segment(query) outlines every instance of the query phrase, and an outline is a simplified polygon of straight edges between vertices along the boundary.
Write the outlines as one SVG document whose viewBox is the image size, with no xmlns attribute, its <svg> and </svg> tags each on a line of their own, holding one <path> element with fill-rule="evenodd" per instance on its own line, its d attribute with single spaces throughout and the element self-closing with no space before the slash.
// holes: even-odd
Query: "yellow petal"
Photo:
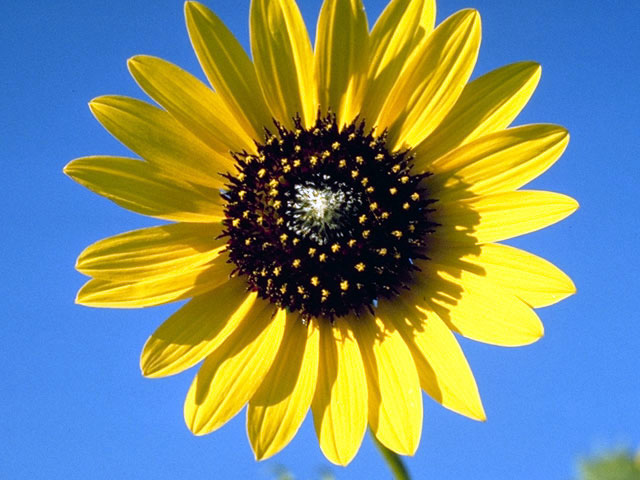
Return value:
<svg viewBox="0 0 640 480">
<path fill-rule="evenodd" d="M 389 144 L 394 151 L 404 145 L 416 145 L 432 132 L 447 114 L 457 100 L 473 70 L 480 42 L 480 17 L 475 10 L 465 10 L 453 15 L 439 26 L 410 58 L 401 75 L 392 89 L 376 122 L 379 128 L 389 127 Z"/>
<path fill-rule="evenodd" d="M 414 361 L 408 348 L 397 329 L 385 318 L 362 317 L 353 323 L 353 329 L 356 335 L 362 356 L 367 378 L 369 423 L 374 434 L 381 443 L 396 453 L 404 455 L 413 455 L 418 447 L 422 429 L 423 414 L 420 382 Z"/>
<path fill-rule="evenodd" d="M 209 262 L 218 256 L 225 244 L 224 239 L 217 239 L 222 230 L 222 224 L 199 224 L 177 223 L 132 231 L 101 240 L 86 248 L 80 255 L 76 264 L 77 270 L 88 276 L 110 280 L 130 280 L 161 275 Z"/>
<path fill-rule="evenodd" d="M 477 420 L 485 420 L 486 416 L 482 404 L 474 377 L 463 353 L 455 337 L 441 319 L 433 311 L 429 310 L 426 302 L 413 302 L 411 294 L 403 294 L 399 299 L 381 304 L 378 311 L 398 329 L 409 348 L 416 364 L 422 388 L 435 400 L 448 409 Z M 415 307 L 421 307 L 421 311 Z"/>
<path fill-rule="evenodd" d="M 169 176 L 151 164 L 140 160 L 118 157 L 97 156 L 93 157 L 85 157 L 74 160 L 65 167 L 64 172 L 83 186 L 125 208 L 141 214 L 167 220 L 186 222 L 220 222 L 224 218 L 223 203 L 217 189 L 197 188 L 185 182 Z"/>
<path fill-rule="evenodd" d="M 162 304 L 196 296 L 207 292 L 226 282 L 233 268 L 230 264 L 226 263 L 228 256 L 220 255 L 212 261 L 206 264 L 183 269 L 174 273 L 169 273 L 136 281 L 121 280 L 113 281 L 102 279 L 93 279 L 87 282 L 80 290 L 77 295 L 76 302 L 87 306 L 113 308 L 139 308 Z"/>
<path fill-rule="evenodd" d="M 305 326 L 297 315 L 291 315 L 287 319 L 283 341 L 272 367 L 261 386 L 250 401 L 247 413 L 247 430 L 253 451 L 258 460 L 268 458 L 277 453 L 288 444 L 295 435 L 303 421 L 310 406 L 316 385 L 319 357 L 319 332 L 316 322 L 312 321 L 310 325 Z"/>
<path fill-rule="evenodd" d="M 284 330 L 286 317 L 284 310 L 279 310 L 274 314 L 274 305 L 264 301 L 258 301 L 247 315 L 245 320 L 227 340 L 208 356 L 191 385 L 185 401 L 184 410 L 185 421 L 192 432 L 197 435 L 203 435 L 219 428 L 239 412 L 254 394 L 262 383 L 266 374 L 269 370 L 280 346 Z"/>
<path fill-rule="evenodd" d="M 436 230 L 435 237 L 444 238 L 451 243 L 466 242 L 487 243 L 507 239 L 544 228 L 567 217 L 579 207 L 574 199 L 558 193 L 534 191 L 516 191 L 499 193 L 450 202 L 437 203 L 430 219 L 441 224 Z"/>
<path fill-rule="evenodd" d="M 452 329 L 466 337 L 486 343 L 507 346 L 516 346 L 528 344 L 536 341 L 543 336 L 543 326 L 536 314 L 530 307 L 512 294 L 483 276 L 452 265 L 437 265 L 432 262 L 419 262 L 422 272 L 412 290 L 416 304 L 426 303 L 425 316 L 432 310 Z"/>
<path fill-rule="evenodd" d="M 238 152 L 245 150 L 252 152 L 256 149 L 252 140 L 234 120 L 219 96 L 195 77 L 178 67 L 162 59 L 150 56 L 138 55 L 128 61 L 129 70 L 142 89 L 163 107 L 186 128 L 216 151 L 226 154 L 230 151 Z"/>
<path fill-rule="evenodd" d="M 330 110 L 336 114 L 339 125 L 350 122 L 359 113 L 361 100 L 359 96 L 366 73 L 367 61 L 368 27 L 366 15 L 361 0 L 325 0 L 318 21 L 315 47 L 315 67 L 318 90 L 318 102 L 321 113 L 325 113 Z"/>
<path fill-rule="evenodd" d="M 418 44 L 426 39 L 430 35 L 434 28 L 436 15 L 436 4 L 435 0 L 425 0 L 420 19 L 419 27 L 414 42 Z"/>
<path fill-rule="evenodd" d="M 357 453 L 363 438 L 367 423 L 367 383 L 361 354 L 353 334 L 345 320 L 339 318 L 333 325 L 320 321 L 320 361 L 316 391 L 312 403 L 312 410 L 317 437 L 322 451 L 329 461 L 339 465 L 347 465 Z"/>
<path fill-rule="evenodd" d="M 125 145 L 153 165 L 165 173 L 187 181 L 216 188 L 224 186 L 223 180 L 218 174 L 232 167 L 232 160 L 230 156 L 221 154 L 209 148 L 177 121 L 167 112 L 139 100 L 120 96 L 104 96 L 92 100 L 89 105 L 93 114 L 108 131 Z"/>
<path fill-rule="evenodd" d="M 433 260 L 439 263 L 447 263 L 460 266 L 487 278 L 533 307 L 541 307 L 553 304 L 573 294 L 576 290 L 574 284 L 566 274 L 549 262 L 535 255 L 513 247 L 497 244 L 479 245 L 476 251 L 471 252 L 467 249 L 449 248 L 433 255 Z"/>
<path fill-rule="evenodd" d="M 393 0 L 385 9 L 375 24 L 371 33 L 370 42 L 370 54 L 366 95 L 365 99 L 362 104 L 362 119 L 372 122 L 376 119 L 385 100 L 412 52 L 432 31 L 435 12 L 435 2 L 431 0 Z"/>
<path fill-rule="evenodd" d="M 251 138 L 258 140 L 263 138 L 264 127 L 272 127 L 272 116 L 261 92 L 253 64 L 240 44 L 229 30 L 213 12 L 200 3 L 189 1 L 185 5 L 186 24 L 193 47 L 208 79 L 233 116 Z"/>
<path fill-rule="evenodd" d="M 254 305 L 257 293 L 246 293 L 246 281 L 236 277 L 207 293 L 193 298 L 170 317 L 151 335 L 145 344 L 141 356 L 140 365 L 143 375 L 150 377 L 162 377 L 179 373 L 197 364 L 222 344 L 237 327 Z"/>
<path fill-rule="evenodd" d="M 261 87 L 268 104 L 275 118 L 286 126 L 293 126 L 292 118 L 299 114 L 305 126 L 310 127 L 315 120 L 317 112 L 316 92 L 313 68 L 313 54 L 307 30 L 299 10 L 294 0 L 252 0 L 250 14 L 251 46 L 256 70 Z"/>
<path fill-rule="evenodd" d="M 425 186 L 437 198 L 442 201 L 488 194 L 504 191 L 514 190 L 524 185 L 544 172 L 562 155 L 569 141 L 569 134 L 563 127 L 552 125 L 528 125 L 498 132 L 482 137 L 439 158 L 426 168 L 434 174 L 426 179 Z"/>
<path fill-rule="evenodd" d="M 457 102 L 433 133 L 416 147 L 415 154 L 421 167 L 425 167 L 442 155 L 481 136 L 506 128 L 516 117 L 528 101 L 537 86 L 540 76 L 540 66 L 533 62 L 520 62 L 499 68 L 472 81 L 463 90 Z"/>
</svg>

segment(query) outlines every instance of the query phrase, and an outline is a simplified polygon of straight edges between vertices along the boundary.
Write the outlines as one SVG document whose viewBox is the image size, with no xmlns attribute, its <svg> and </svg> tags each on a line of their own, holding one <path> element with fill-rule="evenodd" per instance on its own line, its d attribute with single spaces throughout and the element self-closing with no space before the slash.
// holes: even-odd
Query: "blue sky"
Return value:
<svg viewBox="0 0 640 480">
<path fill-rule="evenodd" d="M 128 153 L 92 118 L 86 103 L 95 96 L 116 93 L 144 98 L 127 72 L 125 59 L 139 52 L 163 57 L 202 77 L 184 27 L 182 1 L 116 0 L 109 2 L 2 2 L 0 8 L 1 112 L 0 119 L 2 232 L 0 354 L 0 478 L 20 479 L 181 478 L 271 478 L 274 466 L 284 464 L 301 479 L 314 479 L 327 467 L 339 478 L 389 478 L 369 438 L 347 470 L 330 466 L 319 451 L 310 416 L 290 446 L 272 460 L 256 464 L 245 436 L 244 412 L 214 434 L 199 438 L 188 432 L 182 417 L 182 404 L 194 371 L 159 381 L 142 378 L 138 366 L 139 352 L 148 335 L 177 307 L 172 305 L 143 310 L 103 310 L 74 306 L 73 299 L 84 278 L 73 269 L 75 258 L 84 247 L 100 238 L 156 223 L 117 207 L 76 185 L 60 172 L 67 161 L 83 155 Z M 546 326 L 546 337 L 532 346 L 514 350 L 461 341 L 476 376 L 489 420 L 482 424 L 448 412 L 426 397 L 423 438 L 416 456 L 406 462 L 415 478 L 566 480 L 573 475 L 577 457 L 609 447 L 640 445 L 640 370 L 637 289 L 640 285 L 638 186 L 640 42 L 640 2 L 440 0 L 438 22 L 460 8 L 477 7 L 483 19 L 483 43 L 474 76 L 518 60 L 536 60 L 543 65 L 542 83 L 516 124 L 550 121 L 569 128 L 573 140 L 562 159 L 530 187 L 564 192 L 578 199 L 582 208 L 565 222 L 511 242 L 553 261 L 571 275 L 578 287 L 578 295 L 538 312 Z M 233 2 L 207 2 L 247 46 L 248 0 Z M 301 10 L 313 31 L 321 0 L 305 0 Z M 364 0 L 371 23 L 387 2 Z"/>
</svg>

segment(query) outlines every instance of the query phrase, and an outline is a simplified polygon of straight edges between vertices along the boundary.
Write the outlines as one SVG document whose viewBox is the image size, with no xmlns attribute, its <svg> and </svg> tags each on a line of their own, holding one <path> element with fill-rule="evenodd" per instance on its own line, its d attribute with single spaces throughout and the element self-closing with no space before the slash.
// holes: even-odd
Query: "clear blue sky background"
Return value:
<svg viewBox="0 0 640 480">
<path fill-rule="evenodd" d="M 163 380 L 143 379 L 138 370 L 139 352 L 148 335 L 177 307 L 173 305 L 138 311 L 90 309 L 74 305 L 73 299 L 84 278 L 73 270 L 75 257 L 85 246 L 105 236 L 155 223 L 125 211 L 77 186 L 62 174 L 62 168 L 71 158 L 91 154 L 126 154 L 126 149 L 109 136 L 91 116 L 86 102 L 97 95 L 117 93 L 143 97 L 126 71 L 125 59 L 139 52 L 164 57 L 202 76 L 184 28 L 182 1 L 174 0 L 54 1 L 1 2 L 0 11 L 0 140 L 2 225 L 0 275 L 0 479 L 193 478 L 272 478 L 272 468 L 283 463 L 301 479 L 315 479 L 327 467 L 339 478 L 388 479 L 387 471 L 368 437 L 349 468 L 330 467 L 318 448 L 310 416 L 290 446 L 272 460 L 256 464 L 245 436 L 244 412 L 216 433 L 194 438 L 183 423 L 182 404 L 194 371 Z M 483 18 L 483 43 L 475 75 L 514 61 L 533 59 L 543 64 L 542 84 L 516 123 L 551 122 L 567 126 L 573 138 L 563 159 L 531 186 L 566 193 L 578 199 L 582 208 L 565 222 L 512 242 L 555 262 L 576 280 L 578 295 L 539 312 L 546 326 L 546 337 L 531 347 L 508 349 L 461 341 L 480 386 L 489 419 L 479 424 L 447 411 L 426 397 L 423 440 L 416 456 L 406 461 L 415 478 L 565 480 L 573 476 L 577 457 L 610 446 L 640 443 L 640 326 L 638 309 L 640 222 L 638 194 L 640 39 L 640 1 L 582 1 L 440 0 L 438 22 L 460 8 L 476 7 Z M 247 46 L 248 0 L 208 2 Z M 321 0 L 305 0 L 302 10 L 313 32 Z M 385 4 L 383 0 L 364 0 L 372 23 Z"/>
</svg>

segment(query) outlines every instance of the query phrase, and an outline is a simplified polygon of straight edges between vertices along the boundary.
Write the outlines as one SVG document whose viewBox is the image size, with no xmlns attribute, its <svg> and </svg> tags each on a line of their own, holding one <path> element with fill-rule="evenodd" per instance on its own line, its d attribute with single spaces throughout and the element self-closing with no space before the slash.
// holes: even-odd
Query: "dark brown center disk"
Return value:
<svg viewBox="0 0 640 480">
<path fill-rule="evenodd" d="M 330 319 L 371 309 L 379 299 L 392 297 L 409 284 L 415 270 L 414 259 L 426 257 L 425 240 L 437 225 L 429 220 L 431 199 L 419 183 L 428 174 L 411 174 L 412 158 L 408 152 L 391 153 L 386 149 L 385 135 L 377 136 L 365 131 L 364 122 L 356 122 L 340 129 L 332 115 L 318 119 L 312 128 L 304 129 L 297 118 L 293 131 L 277 125 L 277 133 L 266 132 L 264 144 L 257 144 L 257 155 L 235 152 L 237 175 L 227 175 L 225 232 L 230 259 L 236 266 L 235 273 L 246 276 L 249 288 L 278 306 L 301 313 L 303 320 L 313 317 Z"/>
</svg>

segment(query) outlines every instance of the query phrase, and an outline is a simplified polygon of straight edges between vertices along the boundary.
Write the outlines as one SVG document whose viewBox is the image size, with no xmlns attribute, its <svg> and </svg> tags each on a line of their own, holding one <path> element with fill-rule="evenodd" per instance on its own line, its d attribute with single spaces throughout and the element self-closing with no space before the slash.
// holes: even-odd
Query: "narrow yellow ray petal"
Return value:
<svg viewBox="0 0 640 480">
<path fill-rule="evenodd" d="M 415 304 L 425 303 L 425 316 L 432 310 L 452 329 L 466 337 L 486 343 L 507 346 L 517 346 L 533 343 L 543 336 L 543 326 L 534 311 L 517 297 L 481 275 L 452 265 L 437 265 L 430 261 L 418 263 L 422 270 L 413 289 Z"/>
<path fill-rule="evenodd" d="M 364 317 L 353 323 L 353 327 L 363 359 L 367 379 L 369 423 L 374 434 L 381 443 L 396 453 L 404 455 L 413 455 L 418 447 L 422 430 L 423 414 L 421 390 L 416 365 L 406 344 L 399 332 L 387 319 Z"/>
<path fill-rule="evenodd" d="M 93 279 L 87 282 L 80 290 L 77 295 L 76 302 L 83 305 L 96 307 L 113 308 L 140 308 L 167 303 L 199 295 L 211 290 L 227 281 L 233 268 L 227 261 L 227 255 L 220 255 L 212 261 L 206 264 L 159 276 L 146 278 L 139 281 L 112 281 L 101 279 Z"/>
<path fill-rule="evenodd" d="M 435 211 L 430 218 L 442 225 L 436 229 L 435 237 L 445 238 L 452 243 L 471 240 L 477 243 L 488 243 L 511 238 L 541 229 L 566 218 L 579 207 L 574 199 L 558 193 L 535 191 L 516 191 L 506 192 L 435 204 Z"/>
<path fill-rule="evenodd" d="M 387 6 L 375 24 L 370 35 L 369 62 L 365 99 L 362 103 L 362 118 L 370 123 L 376 119 L 385 100 L 412 52 L 420 41 L 419 38 L 426 37 L 432 31 L 421 28 L 422 13 L 428 10 L 424 0 L 393 0 Z"/>
<path fill-rule="evenodd" d="M 569 141 L 568 132 L 563 127 L 543 124 L 525 126 L 501 131 L 482 137 L 443 156 L 431 163 L 427 169 L 434 174 L 425 180 L 425 186 L 436 198 L 443 201 L 488 194 L 517 189 L 543 173 L 562 155 Z M 416 168 L 421 170 L 420 162 L 416 162 Z"/>
<path fill-rule="evenodd" d="M 319 16 L 315 44 L 315 68 L 318 91 L 318 102 L 320 110 L 323 114 L 330 110 L 336 114 L 339 125 L 350 122 L 360 111 L 362 85 L 365 78 L 367 65 L 368 31 L 367 18 L 361 0 L 325 0 Z"/>
<path fill-rule="evenodd" d="M 141 214 L 167 220 L 185 222 L 220 222 L 225 217 L 221 198 L 217 189 L 197 188 L 183 181 L 175 179 L 147 162 L 129 158 L 102 156 L 76 158 L 65 167 L 64 173 L 85 187 L 98 194 L 107 198 L 122 207 Z"/>
<path fill-rule="evenodd" d="M 230 156 L 221 154 L 208 147 L 184 127 L 167 112 L 140 100 L 121 96 L 103 96 L 92 100 L 89 105 L 92 112 L 101 124 L 115 137 L 134 152 L 165 173 L 184 180 L 211 187 L 218 188 L 224 185 L 223 179 L 218 174 L 232 167 L 232 160 Z"/>
<path fill-rule="evenodd" d="M 151 335 L 145 344 L 140 359 L 141 372 L 148 377 L 160 377 L 179 373 L 197 364 L 222 344 L 236 329 L 254 305 L 257 293 L 246 293 L 246 281 L 236 277 L 207 293 L 193 298 L 170 317 Z"/>
<path fill-rule="evenodd" d="M 339 465 L 347 465 L 358 451 L 366 429 L 368 408 L 366 376 L 360 351 L 346 320 L 339 319 L 332 325 L 327 322 L 320 322 L 320 359 L 317 388 L 312 403 L 312 410 L 317 437 L 322 451 L 329 461 Z"/>
<path fill-rule="evenodd" d="M 480 43 L 480 16 L 475 10 L 464 10 L 453 15 L 439 26 L 435 30 L 412 56 L 391 91 L 376 122 L 379 129 L 389 127 L 389 145 L 393 151 L 405 145 L 416 145 L 432 132 L 447 114 L 457 100 L 473 70 Z"/>
<path fill-rule="evenodd" d="M 513 247 L 497 244 L 486 244 L 478 246 L 477 251 L 471 252 L 467 249 L 450 247 L 433 255 L 433 260 L 438 263 L 444 263 L 458 266 L 475 272 L 500 286 L 506 291 L 518 297 L 532 307 L 541 307 L 553 304 L 575 293 L 576 289 L 571 279 L 562 271 L 546 260 L 530 253 Z"/>
<path fill-rule="evenodd" d="M 295 435 L 303 421 L 309 408 L 315 391 L 318 371 L 319 353 L 319 331 L 315 320 L 306 327 L 297 315 L 290 315 L 287 319 L 287 323 L 281 347 L 271 368 L 263 383 L 250 401 L 247 411 L 247 426 L 248 436 L 256 459 L 261 460 L 271 457 L 287 445 Z"/>
<path fill-rule="evenodd" d="M 254 394 L 262 383 L 266 374 L 269 370 L 280 346 L 284 330 L 286 318 L 284 310 L 279 310 L 274 314 L 274 306 L 267 302 L 259 300 L 247 315 L 244 321 L 228 339 L 208 356 L 191 385 L 185 401 L 184 412 L 186 424 L 195 435 L 202 435 L 218 429 L 239 412 Z"/>
<path fill-rule="evenodd" d="M 189 1 L 184 4 L 187 28 L 194 50 L 209 81 L 234 117 L 250 137 L 260 141 L 263 137 L 264 127 L 272 127 L 272 116 L 261 92 L 253 64 L 244 50 L 232 33 L 212 11 L 200 3 Z"/>
<path fill-rule="evenodd" d="M 86 248 L 79 256 L 76 265 L 76 269 L 86 275 L 107 280 L 130 280 L 161 275 L 209 262 L 218 256 L 225 244 L 224 239 L 216 239 L 222 231 L 222 224 L 200 224 L 179 223 L 131 231 L 101 240 Z"/>
<path fill-rule="evenodd" d="M 478 78 L 467 85 L 454 106 L 436 129 L 414 149 L 420 168 L 426 168 L 432 161 L 457 147 L 465 144 L 481 136 L 506 128 L 516 117 L 529 100 L 539 82 L 541 69 L 536 62 L 520 62 L 499 68 Z"/>
<path fill-rule="evenodd" d="M 305 126 L 310 127 L 314 121 L 317 113 L 316 91 L 313 68 L 313 54 L 307 30 L 299 10 L 294 0 L 252 0 L 250 13 L 251 47 L 259 82 L 268 104 L 275 118 L 283 124 L 290 127 L 293 125 L 292 118 L 299 114 Z"/>
<path fill-rule="evenodd" d="M 426 303 L 413 301 L 411 294 L 403 294 L 399 299 L 381 304 L 378 311 L 399 330 L 410 350 L 416 364 L 422 388 L 435 400 L 447 408 L 474 419 L 484 421 L 486 417 L 475 380 L 460 346 L 452 333 L 435 312 L 431 311 Z M 415 307 L 421 307 L 421 311 Z"/>
<path fill-rule="evenodd" d="M 435 0 L 424 0 L 424 5 L 420 17 L 419 27 L 414 41 L 416 45 L 426 40 L 433 30 L 435 25 L 436 13 L 436 4 Z M 415 2 L 416 0 L 411 0 Z"/>
<path fill-rule="evenodd" d="M 195 77 L 177 66 L 157 57 L 138 55 L 128 61 L 129 71 L 143 90 L 169 112 L 177 120 L 190 131 L 213 149 L 224 154 L 246 150 L 253 153 L 256 147 L 252 140 L 234 119 L 219 96 Z"/>
</svg>

